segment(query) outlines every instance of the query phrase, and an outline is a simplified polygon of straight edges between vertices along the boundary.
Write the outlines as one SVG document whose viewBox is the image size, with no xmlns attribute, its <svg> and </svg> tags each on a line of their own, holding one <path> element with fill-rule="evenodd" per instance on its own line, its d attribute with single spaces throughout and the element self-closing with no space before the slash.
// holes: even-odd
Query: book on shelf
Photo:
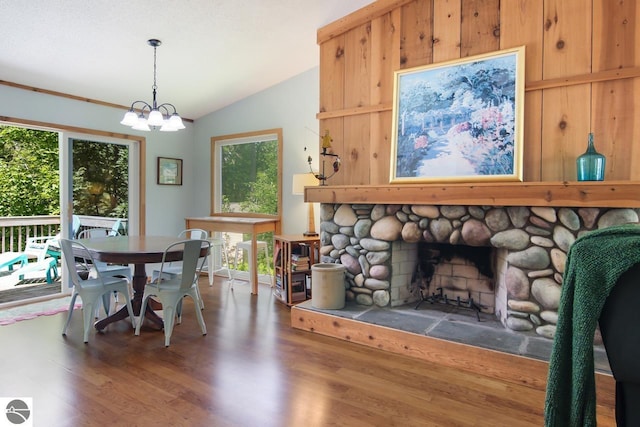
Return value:
<svg viewBox="0 0 640 427">
<path fill-rule="evenodd" d="M 309 245 L 306 243 L 300 243 L 298 246 L 298 250 L 301 256 L 305 257 L 304 256 L 308 257 L 309 255 Z"/>
<path fill-rule="evenodd" d="M 287 286 L 287 277 L 280 274 L 276 274 L 275 279 L 275 288 L 279 290 L 280 290 L 286 294 Z"/>
<path fill-rule="evenodd" d="M 291 260 L 294 261 L 298 262 L 299 261 L 307 261 L 307 263 L 310 259 L 311 258 L 307 255 L 304 255 L 293 253 L 291 255 Z"/>
<path fill-rule="evenodd" d="M 308 270 L 310 267 L 310 259 L 308 256 L 304 256 L 297 254 L 292 254 L 291 257 L 291 269 L 295 271 L 296 270 Z"/>
</svg>

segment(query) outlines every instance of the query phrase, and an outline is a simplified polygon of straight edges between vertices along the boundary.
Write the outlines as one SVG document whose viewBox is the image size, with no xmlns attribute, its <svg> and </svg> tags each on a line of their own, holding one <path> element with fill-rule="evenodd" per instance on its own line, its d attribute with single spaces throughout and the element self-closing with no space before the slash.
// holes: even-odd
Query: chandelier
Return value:
<svg viewBox="0 0 640 427">
<path fill-rule="evenodd" d="M 156 49 L 162 42 L 156 39 L 151 39 L 146 42 L 154 48 L 153 89 L 153 99 L 152 104 L 142 101 L 136 101 L 132 103 L 129 111 L 125 114 L 123 119 L 120 123 L 130 127 L 135 130 L 146 131 L 150 131 L 152 127 L 161 131 L 176 131 L 185 128 L 181 118 L 172 104 L 168 103 L 157 105 L 156 96 L 157 87 L 156 80 Z M 149 116 L 144 116 L 146 112 Z M 136 111 L 136 105 L 139 110 Z"/>
</svg>

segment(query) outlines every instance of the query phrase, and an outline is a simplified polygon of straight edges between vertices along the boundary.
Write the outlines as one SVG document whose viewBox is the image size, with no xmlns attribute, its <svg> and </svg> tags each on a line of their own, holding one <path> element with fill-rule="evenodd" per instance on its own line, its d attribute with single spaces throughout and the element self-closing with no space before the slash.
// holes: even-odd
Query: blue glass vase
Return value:
<svg viewBox="0 0 640 427">
<path fill-rule="evenodd" d="M 577 181 L 603 181 L 604 179 L 605 164 L 606 160 L 605 156 L 596 151 L 593 140 L 593 133 L 589 133 L 588 140 L 588 146 L 586 152 L 577 158 Z"/>
</svg>

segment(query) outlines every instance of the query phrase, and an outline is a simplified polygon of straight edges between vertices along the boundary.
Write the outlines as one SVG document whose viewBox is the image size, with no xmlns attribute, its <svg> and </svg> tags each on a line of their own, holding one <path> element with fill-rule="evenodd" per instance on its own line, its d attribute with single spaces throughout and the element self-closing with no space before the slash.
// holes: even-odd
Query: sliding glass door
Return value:
<svg viewBox="0 0 640 427">
<path fill-rule="evenodd" d="M 140 225 L 139 220 L 140 180 L 138 169 L 140 153 L 139 142 L 85 134 L 77 134 L 62 132 L 60 138 L 61 215 L 64 227 L 62 235 L 66 237 L 74 237 L 73 217 L 79 217 L 82 228 L 107 227 L 118 219 L 123 226 L 120 233 L 139 235 Z M 68 287 L 69 283 L 65 280 L 63 288 Z"/>
</svg>

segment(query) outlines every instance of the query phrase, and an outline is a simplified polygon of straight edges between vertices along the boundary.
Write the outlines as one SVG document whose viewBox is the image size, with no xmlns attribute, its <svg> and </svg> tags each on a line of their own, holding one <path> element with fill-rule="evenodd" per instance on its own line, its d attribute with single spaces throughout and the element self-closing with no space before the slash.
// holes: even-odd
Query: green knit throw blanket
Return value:
<svg viewBox="0 0 640 427">
<path fill-rule="evenodd" d="M 636 224 L 627 224 L 603 229 L 591 232 L 577 239 L 568 252 L 558 312 L 558 320 L 549 367 L 545 406 L 545 427 L 579 427 L 596 425 L 596 406 L 593 340 L 598 320 L 606 299 L 620 276 L 635 264 L 640 262 L 640 226 Z"/>
</svg>

